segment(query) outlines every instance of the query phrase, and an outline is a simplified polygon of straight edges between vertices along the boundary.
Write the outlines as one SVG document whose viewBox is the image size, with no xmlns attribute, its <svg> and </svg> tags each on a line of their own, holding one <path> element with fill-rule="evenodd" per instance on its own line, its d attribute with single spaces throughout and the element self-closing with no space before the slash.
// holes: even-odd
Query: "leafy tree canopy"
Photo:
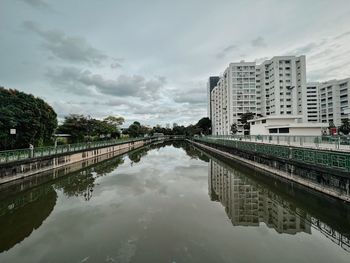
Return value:
<svg viewBox="0 0 350 263">
<path fill-rule="evenodd" d="M 343 133 L 344 135 L 348 135 L 350 132 L 350 126 L 349 119 L 347 118 L 345 119 L 343 119 L 342 122 L 341 126 L 339 127 L 339 131 Z"/>
<path fill-rule="evenodd" d="M 52 143 L 52 136 L 57 126 L 57 115 L 51 106 L 49 105 L 43 100 L 32 95 L 17 90 L 7 89 L 0 87 L 0 149 L 27 148 L 31 143 L 35 146 L 43 146 L 43 145 Z M 16 135 L 10 135 L 10 129 L 16 129 Z"/>
<path fill-rule="evenodd" d="M 199 129 L 200 128 L 202 133 L 206 135 L 209 135 L 211 132 L 211 120 L 207 117 L 203 117 L 205 118 L 201 118 L 196 125 Z"/>
<path fill-rule="evenodd" d="M 236 134 L 238 131 L 237 123 L 233 123 L 230 128 L 232 133 L 232 134 Z"/>
<path fill-rule="evenodd" d="M 90 116 L 79 115 L 75 114 L 70 115 L 65 117 L 63 124 L 58 128 L 58 133 L 63 133 L 70 134 L 70 138 L 72 143 L 79 142 L 95 140 L 104 139 L 107 137 L 110 138 L 116 138 L 120 136 L 120 133 L 118 125 L 122 121 L 119 119 L 114 119 L 114 117 L 110 116 L 101 121 L 90 117 Z"/>
<path fill-rule="evenodd" d="M 129 136 L 134 138 L 137 137 L 141 137 L 147 134 L 149 134 L 151 133 L 151 129 L 147 127 L 140 124 L 140 123 L 136 121 L 130 125 L 127 129 L 123 131 L 124 134 L 128 134 Z"/>
<path fill-rule="evenodd" d="M 244 129 L 249 130 L 250 128 L 250 123 L 249 125 L 248 120 L 250 120 L 254 118 L 255 114 L 251 112 L 246 112 L 241 115 L 240 120 L 241 124 L 243 124 Z"/>
</svg>

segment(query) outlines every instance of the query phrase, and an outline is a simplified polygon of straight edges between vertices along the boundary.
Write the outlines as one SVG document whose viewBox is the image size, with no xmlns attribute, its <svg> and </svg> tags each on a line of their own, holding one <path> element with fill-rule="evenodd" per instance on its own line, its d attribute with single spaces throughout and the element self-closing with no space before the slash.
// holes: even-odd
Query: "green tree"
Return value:
<svg viewBox="0 0 350 263">
<path fill-rule="evenodd" d="M 236 134 L 238 131 L 237 123 L 233 123 L 230 128 L 230 129 L 232 133 L 232 134 Z"/>
<path fill-rule="evenodd" d="M 244 130 L 248 130 L 249 133 L 250 127 L 250 123 L 247 121 L 253 119 L 255 115 L 255 114 L 251 112 L 247 112 L 242 114 L 239 121 L 240 121 L 243 126 Z"/>
<path fill-rule="evenodd" d="M 339 131 L 343 133 L 344 135 L 348 135 L 350 131 L 350 126 L 349 119 L 347 118 L 342 120 L 342 125 L 339 127 Z"/>
<path fill-rule="evenodd" d="M 114 125 L 118 127 L 122 125 L 125 121 L 126 120 L 122 117 L 118 116 L 111 116 L 111 115 L 107 117 L 102 120 L 109 124 Z"/>
<path fill-rule="evenodd" d="M 90 134 L 91 127 L 90 129 L 88 123 L 89 119 L 83 115 L 73 114 L 70 115 L 65 117 L 65 119 L 62 125 L 60 126 L 59 127 L 57 132 L 61 133 L 70 134 L 71 143 L 72 142 L 83 142 L 85 137 L 86 136 Z"/>
<path fill-rule="evenodd" d="M 196 125 L 190 125 L 186 127 L 185 131 L 185 135 L 188 136 L 192 137 L 192 136 L 196 135 L 200 135 L 202 130 Z"/>
<path fill-rule="evenodd" d="M 143 133 L 141 125 L 139 122 L 136 121 L 132 123 L 128 128 L 129 129 L 126 129 L 124 133 L 129 135 L 129 136 L 134 138 L 136 137 L 143 136 Z"/>
<path fill-rule="evenodd" d="M 52 136 L 57 126 L 57 115 L 51 106 L 41 99 L 17 90 L 7 89 L 0 87 L 0 149 L 23 148 L 27 148 L 31 143 L 35 146 L 39 146 L 52 143 Z M 16 135 L 10 135 L 10 129 L 16 129 Z"/>
<path fill-rule="evenodd" d="M 116 137 L 120 137 L 121 131 L 120 127 L 125 121 L 125 119 L 123 117 L 119 116 L 109 116 L 103 119 L 103 121 L 109 125 L 111 129 L 113 127 L 115 128 L 114 131 L 111 132 L 111 137 L 116 138 Z"/>
<path fill-rule="evenodd" d="M 177 126 L 173 127 L 173 131 L 172 129 L 174 135 L 185 135 L 186 133 L 186 128 L 183 126 Z"/>
<path fill-rule="evenodd" d="M 333 121 L 330 121 L 329 124 L 329 128 L 328 126 L 329 129 L 333 128 L 337 128 L 336 127 Z"/>
<path fill-rule="evenodd" d="M 211 120 L 207 117 L 203 117 L 205 118 L 201 118 L 196 125 L 199 129 L 200 128 L 202 133 L 206 135 L 209 135 L 211 132 Z"/>
<path fill-rule="evenodd" d="M 103 121 L 92 118 L 88 116 L 74 114 L 65 117 L 63 124 L 58 128 L 58 133 L 63 133 L 70 134 L 70 139 L 72 143 L 87 141 L 103 139 L 107 137 L 117 138 L 120 134 L 118 127 L 112 122 L 103 120 Z"/>
</svg>

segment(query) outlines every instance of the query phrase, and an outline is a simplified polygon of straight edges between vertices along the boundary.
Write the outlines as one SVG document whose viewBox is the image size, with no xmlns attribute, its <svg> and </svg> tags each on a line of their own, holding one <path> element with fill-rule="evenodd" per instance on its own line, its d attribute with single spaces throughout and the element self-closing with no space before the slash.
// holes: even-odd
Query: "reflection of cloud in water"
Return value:
<svg viewBox="0 0 350 263">
<path fill-rule="evenodd" d="M 138 240 L 138 237 L 134 236 L 131 236 L 126 242 L 122 243 L 118 246 L 116 261 L 122 263 L 126 263 L 131 262 L 132 257 L 135 255 L 136 251 L 136 244 Z"/>
<path fill-rule="evenodd" d="M 96 190 L 95 196 L 96 198 L 99 194 L 104 194 L 108 192 L 114 196 L 118 196 L 122 199 L 126 196 L 136 196 L 144 194 L 150 192 L 157 192 L 161 194 L 167 194 L 167 187 L 166 182 L 161 181 L 161 178 L 150 175 L 145 172 L 145 174 L 134 173 L 124 174 L 119 174 L 109 178 L 104 183 L 100 188 Z"/>
</svg>

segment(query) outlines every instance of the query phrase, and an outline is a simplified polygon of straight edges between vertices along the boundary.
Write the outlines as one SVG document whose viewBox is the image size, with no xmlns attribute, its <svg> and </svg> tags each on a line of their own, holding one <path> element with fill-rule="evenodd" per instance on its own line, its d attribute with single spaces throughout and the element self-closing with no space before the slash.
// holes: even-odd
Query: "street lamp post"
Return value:
<svg viewBox="0 0 350 263">
<path fill-rule="evenodd" d="M 14 144 L 16 139 L 16 133 L 17 135 L 16 130 L 15 128 L 11 128 L 10 130 L 11 144 L 11 149 L 14 148 Z"/>
</svg>

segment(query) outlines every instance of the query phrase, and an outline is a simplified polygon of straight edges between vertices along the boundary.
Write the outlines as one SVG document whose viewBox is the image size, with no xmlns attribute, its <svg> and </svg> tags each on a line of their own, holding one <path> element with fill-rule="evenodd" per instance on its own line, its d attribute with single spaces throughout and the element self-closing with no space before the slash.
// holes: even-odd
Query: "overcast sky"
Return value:
<svg viewBox="0 0 350 263">
<path fill-rule="evenodd" d="M 175 0 L 7 0 L 0 0 L 0 86 L 13 88 L 39 96 L 52 105 L 60 118 L 70 113 L 78 113 L 100 118 L 110 115 L 120 115 L 125 117 L 129 123 L 135 120 L 151 125 L 168 123 L 189 124 L 206 115 L 206 82 L 209 76 L 220 74 L 230 62 L 243 60 L 260 62 L 264 59 L 280 55 L 307 55 L 307 79 L 311 81 L 350 77 L 350 0 L 344 0 L 241 0 Z"/>
</svg>

